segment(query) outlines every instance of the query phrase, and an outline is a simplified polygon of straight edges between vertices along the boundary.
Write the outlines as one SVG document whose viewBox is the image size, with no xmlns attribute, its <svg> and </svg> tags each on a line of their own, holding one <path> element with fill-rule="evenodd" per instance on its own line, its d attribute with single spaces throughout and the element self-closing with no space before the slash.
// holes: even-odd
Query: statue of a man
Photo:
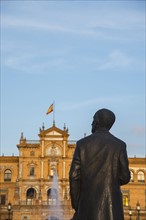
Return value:
<svg viewBox="0 0 146 220">
<path fill-rule="evenodd" d="M 130 180 L 130 176 L 129 165 L 126 148 L 126 144 L 121 140 L 111 134 L 109 131 L 115 121 L 115 116 L 113 112 L 107 109 L 99 109 L 95 114 L 93 118 L 92 129 L 92 134 L 82 139 L 77 142 L 71 166 L 69 175 L 70 185 L 70 193 L 72 206 L 75 211 L 75 218 L 78 220 L 124 220 L 123 206 L 122 201 L 122 194 L 120 190 L 120 185 L 127 184 Z"/>
</svg>

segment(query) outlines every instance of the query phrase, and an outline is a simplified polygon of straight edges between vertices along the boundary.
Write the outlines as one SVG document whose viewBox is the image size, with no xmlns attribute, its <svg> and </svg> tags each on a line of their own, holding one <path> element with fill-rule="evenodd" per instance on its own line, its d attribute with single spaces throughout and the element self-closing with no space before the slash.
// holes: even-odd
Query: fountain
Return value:
<svg viewBox="0 0 146 220">
<path fill-rule="evenodd" d="M 52 182 L 52 186 L 50 190 L 49 195 L 50 201 L 49 199 L 50 208 L 50 212 L 51 216 L 46 220 L 61 220 L 63 219 L 63 215 L 60 204 L 59 192 L 59 188 L 58 177 L 56 170 L 54 170 L 53 175 Z"/>
</svg>

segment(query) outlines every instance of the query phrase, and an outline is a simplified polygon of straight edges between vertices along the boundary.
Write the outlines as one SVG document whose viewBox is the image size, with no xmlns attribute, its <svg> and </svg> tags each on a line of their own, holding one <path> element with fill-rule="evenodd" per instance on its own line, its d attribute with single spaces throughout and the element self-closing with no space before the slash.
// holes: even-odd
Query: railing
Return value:
<svg viewBox="0 0 146 220">
<path fill-rule="evenodd" d="M 40 140 L 26 140 L 26 143 L 31 144 L 39 144 L 40 142 Z M 70 140 L 69 139 L 68 144 L 76 144 L 77 141 L 75 140 Z"/>
<path fill-rule="evenodd" d="M 31 144 L 39 144 L 41 142 L 38 140 L 26 140 L 26 143 Z"/>
<path fill-rule="evenodd" d="M 68 144 L 76 144 L 77 141 L 75 140 L 70 140 L 69 139 Z"/>
<path fill-rule="evenodd" d="M 41 201 L 41 202 L 38 200 L 33 200 L 29 201 L 20 201 L 20 205 L 26 205 L 30 206 L 31 205 L 45 205 L 50 207 L 54 207 L 54 208 L 59 205 L 58 204 L 57 202 L 55 203 L 51 203 L 48 201 Z M 60 201 L 59 203 L 61 207 L 62 206 L 64 205 L 64 201 Z"/>
</svg>

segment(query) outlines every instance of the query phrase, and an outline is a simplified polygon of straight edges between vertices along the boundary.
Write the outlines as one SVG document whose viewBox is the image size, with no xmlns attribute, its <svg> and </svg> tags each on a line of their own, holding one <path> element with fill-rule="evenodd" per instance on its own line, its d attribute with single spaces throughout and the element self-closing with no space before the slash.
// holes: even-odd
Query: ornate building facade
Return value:
<svg viewBox="0 0 146 220">
<path fill-rule="evenodd" d="M 40 129 L 38 141 L 32 141 L 25 139 L 22 132 L 18 146 L 19 156 L 0 156 L 0 219 L 3 220 L 9 219 L 18 220 L 69 220 L 72 216 L 74 212 L 71 207 L 69 191 L 69 171 L 75 147 L 75 142 L 69 141 L 68 129 L 65 126 L 63 130 L 58 128 L 54 125 L 50 128 L 45 130 L 44 126 Z M 131 179 L 130 183 L 122 187 L 124 211 L 125 213 L 125 219 L 129 219 L 136 220 L 138 216 L 142 220 L 146 220 L 146 158 L 129 158 L 130 169 L 131 173 Z M 137 203 L 137 209 L 135 208 Z"/>
</svg>

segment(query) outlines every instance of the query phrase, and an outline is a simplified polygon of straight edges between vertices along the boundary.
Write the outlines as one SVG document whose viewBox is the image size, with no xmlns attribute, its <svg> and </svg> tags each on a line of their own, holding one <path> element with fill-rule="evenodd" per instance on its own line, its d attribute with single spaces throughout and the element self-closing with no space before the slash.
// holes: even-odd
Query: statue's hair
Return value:
<svg viewBox="0 0 146 220">
<path fill-rule="evenodd" d="M 99 127 L 103 127 L 109 129 L 111 128 L 114 123 L 116 118 L 114 113 L 111 111 L 107 109 L 104 108 L 99 110 L 95 113 L 94 117 L 94 121 L 95 120 L 98 126 Z"/>
</svg>

